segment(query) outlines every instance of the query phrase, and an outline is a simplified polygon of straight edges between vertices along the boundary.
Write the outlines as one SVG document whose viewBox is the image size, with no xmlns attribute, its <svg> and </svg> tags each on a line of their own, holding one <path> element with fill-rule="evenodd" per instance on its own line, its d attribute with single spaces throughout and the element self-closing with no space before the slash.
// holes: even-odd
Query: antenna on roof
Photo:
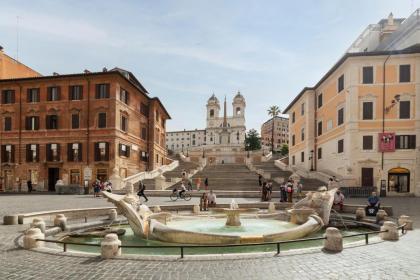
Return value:
<svg viewBox="0 0 420 280">
<path fill-rule="evenodd" d="M 19 16 L 16 16 L 16 61 L 19 61 Z"/>
</svg>

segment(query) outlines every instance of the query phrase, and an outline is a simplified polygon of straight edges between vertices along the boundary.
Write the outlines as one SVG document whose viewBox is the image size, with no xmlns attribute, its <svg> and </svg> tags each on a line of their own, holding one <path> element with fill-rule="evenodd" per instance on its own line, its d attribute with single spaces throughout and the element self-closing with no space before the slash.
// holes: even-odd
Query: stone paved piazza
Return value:
<svg viewBox="0 0 420 280">
<path fill-rule="evenodd" d="M 69 256 L 63 253 L 55 254 L 39 253 L 16 248 L 15 242 L 22 230 L 26 229 L 29 225 L 9 226 L 0 225 L 0 279 L 167 279 L 420 279 L 420 269 L 419 265 L 420 253 L 420 233 L 419 229 L 420 221 L 420 198 L 387 198 L 383 200 L 384 205 L 392 205 L 397 215 L 404 213 L 413 216 L 417 229 L 404 236 L 397 242 L 384 242 L 376 244 L 345 249 L 341 254 L 330 254 L 324 253 L 317 249 L 310 253 L 306 252 L 283 252 L 277 257 L 258 256 L 251 258 L 245 256 L 238 258 L 214 260 L 195 260 L 188 258 L 184 260 L 164 261 L 149 261 L 126 259 L 101 260 L 98 256 L 86 257 Z M 110 206 L 105 199 L 95 199 L 89 196 L 25 195 L 1 195 L 0 200 L 0 216 L 12 213 L 82 207 Z M 171 203 L 168 198 L 151 197 L 150 204 L 167 204 Z M 348 203 L 359 203 L 364 200 L 348 199 Z M 230 198 L 222 199 L 219 202 L 229 202 Z M 250 200 L 236 199 L 239 203 Z M 193 200 L 189 203 L 197 203 Z"/>
</svg>

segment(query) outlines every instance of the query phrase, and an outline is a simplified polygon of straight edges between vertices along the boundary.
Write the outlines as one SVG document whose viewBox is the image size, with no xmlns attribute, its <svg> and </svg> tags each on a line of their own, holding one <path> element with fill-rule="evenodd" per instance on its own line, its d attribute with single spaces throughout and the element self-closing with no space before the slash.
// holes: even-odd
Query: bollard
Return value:
<svg viewBox="0 0 420 280">
<path fill-rule="evenodd" d="M 54 220 L 54 226 L 60 227 L 63 231 L 65 231 L 67 227 L 67 219 L 64 214 L 57 214 Z"/>
<path fill-rule="evenodd" d="M 413 230 L 413 222 L 410 216 L 405 215 L 401 215 L 398 220 L 398 224 L 400 225 L 404 225 L 405 224 L 404 230 Z"/>
<path fill-rule="evenodd" d="M 389 221 L 385 221 L 380 230 L 383 231 L 387 230 L 386 231 L 388 232 L 383 232 L 378 235 L 384 240 L 387 240 L 392 241 L 399 240 L 399 234 L 397 225 L 393 222 Z"/>
<path fill-rule="evenodd" d="M 101 243 L 101 257 L 105 259 L 112 258 L 116 256 L 120 256 L 121 254 L 121 247 L 120 249 L 121 242 L 118 238 L 117 234 L 107 234 L 104 238 Z"/>
<path fill-rule="evenodd" d="M 34 218 L 30 226 L 30 227 L 34 228 L 38 228 L 42 231 L 41 232 L 45 234 L 46 226 L 46 225 L 43 219 L 41 218 Z"/>
<path fill-rule="evenodd" d="M 109 216 L 109 220 L 113 221 L 117 219 L 117 211 L 115 209 L 111 209 L 108 214 Z"/>
<path fill-rule="evenodd" d="M 18 215 L 7 215 L 3 217 L 3 224 L 6 225 L 17 225 L 18 223 Z"/>
<path fill-rule="evenodd" d="M 385 211 L 385 210 L 380 209 L 380 211 L 379 209 L 376 215 L 376 223 L 380 223 L 380 222 L 385 220 L 388 215 L 387 214 Z"/>
<path fill-rule="evenodd" d="M 343 240 L 341 232 L 336 228 L 332 227 L 327 227 L 325 235 L 326 239 L 324 241 L 324 245 L 323 249 L 329 252 L 341 252 L 343 249 Z"/>
<path fill-rule="evenodd" d="M 193 205 L 193 207 L 192 211 L 195 215 L 196 214 L 200 213 L 200 209 L 199 205 Z"/>
<path fill-rule="evenodd" d="M 357 208 L 356 213 L 355 211 L 356 220 L 360 221 L 361 220 L 365 219 L 366 215 L 365 209 L 363 208 Z"/>
<path fill-rule="evenodd" d="M 272 202 L 270 202 L 268 206 L 268 212 L 270 213 L 274 213 L 276 212 L 276 208 L 274 203 Z"/>
<path fill-rule="evenodd" d="M 30 249 L 43 247 L 44 246 L 44 242 L 42 241 L 36 241 L 36 239 L 43 239 L 46 237 L 45 236 L 41 231 L 41 229 L 37 228 L 31 228 L 26 231 L 24 236 L 23 239 L 23 247 L 26 249 Z"/>
<path fill-rule="evenodd" d="M 154 206 L 152 209 L 154 210 L 151 210 L 155 213 L 160 213 L 162 211 L 160 206 L 158 205 Z"/>
</svg>

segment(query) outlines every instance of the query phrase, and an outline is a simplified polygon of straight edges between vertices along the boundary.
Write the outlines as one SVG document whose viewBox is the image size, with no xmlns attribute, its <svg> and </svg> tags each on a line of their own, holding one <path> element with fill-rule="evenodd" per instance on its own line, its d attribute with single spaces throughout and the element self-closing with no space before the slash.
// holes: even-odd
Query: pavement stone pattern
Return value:
<svg viewBox="0 0 420 280">
<path fill-rule="evenodd" d="M 300 279 L 420 279 L 420 230 L 410 231 L 397 242 L 383 242 L 376 244 L 345 249 L 340 254 L 330 254 L 319 251 L 312 253 L 298 253 L 269 257 L 262 257 L 246 259 L 221 260 L 184 260 L 162 261 L 127 260 L 122 259 L 104 260 L 94 256 L 82 257 L 64 255 L 63 253 L 51 254 L 24 250 L 16 247 L 16 239 L 29 225 L 6 226 L 0 225 L 0 279 L 164 279 Z M 85 196 L 30 195 L 0 195 L 0 216 L 13 213 L 81 207 L 109 206 L 105 199 L 94 198 Z M 420 215 L 420 198 L 386 198 L 385 204 L 394 206 L 394 210 L 411 215 L 417 214 L 416 221 Z M 150 198 L 150 204 L 157 204 L 172 203 L 166 198 Z"/>
</svg>

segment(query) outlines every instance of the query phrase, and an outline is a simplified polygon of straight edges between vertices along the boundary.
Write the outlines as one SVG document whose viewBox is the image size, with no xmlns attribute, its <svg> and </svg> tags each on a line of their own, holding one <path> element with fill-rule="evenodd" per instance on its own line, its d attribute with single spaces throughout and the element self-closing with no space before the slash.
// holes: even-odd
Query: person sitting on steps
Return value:
<svg viewBox="0 0 420 280">
<path fill-rule="evenodd" d="M 380 200 L 376 192 L 372 192 L 371 196 L 368 197 L 368 204 L 365 209 L 366 215 L 371 216 L 376 216 L 376 214 L 380 208 Z"/>
</svg>

